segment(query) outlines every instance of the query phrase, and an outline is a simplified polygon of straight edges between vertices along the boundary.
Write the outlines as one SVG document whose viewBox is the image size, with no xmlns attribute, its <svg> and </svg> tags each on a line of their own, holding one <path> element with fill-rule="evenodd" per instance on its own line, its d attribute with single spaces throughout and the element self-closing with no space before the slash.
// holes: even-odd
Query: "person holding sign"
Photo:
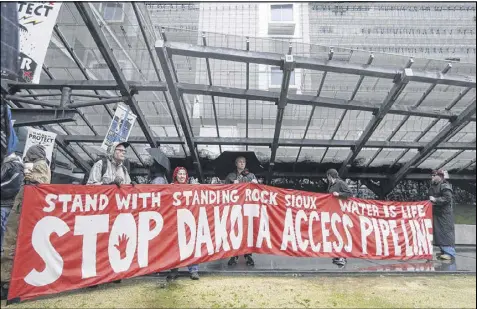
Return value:
<svg viewBox="0 0 477 309">
<path fill-rule="evenodd" d="M 334 197 L 347 199 L 353 196 L 353 194 L 348 185 L 340 178 L 337 169 L 329 169 L 326 174 L 328 181 L 328 192 L 331 193 Z M 343 268 L 347 262 L 346 258 L 333 258 L 332 262 L 340 267 L 338 268 Z"/>
<path fill-rule="evenodd" d="M 451 185 L 445 179 L 445 172 L 441 170 L 437 170 L 432 172 L 431 185 L 429 192 L 429 199 L 433 204 L 433 237 L 435 245 L 440 247 L 441 252 L 437 254 L 437 259 L 441 260 L 450 261 L 454 260 L 456 255 L 455 246 L 455 232 L 453 206 L 453 190 Z"/>
<path fill-rule="evenodd" d="M 13 264 L 18 233 L 18 229 L 20 218 L 21 207 L 23 202 L 23 187 L 22 187 L 16 197 L 11 211 L 7 221 L 5 234 L 4 237 L 4 252 L 1 258 L 1 299 L 7 299 L 9 282 L 10 281 Z M 49 184 L 51 181 L 51 172 L 46 160 L 46 153 L 45 148 L 41 145 L 33 145 L 27 150 L 24 161 L 24 183 L 28 185 Z"/>
<path fill-rule="evenodd" d="M 228 174 L 225 179 L 225 183 L 228 184 L 251 183 L 258 183 L 255 175 L 249 172 L 246 168 L 246 161 L 245 157 L 237 157 L 235 161 L 236 169 L 234 172 Z M 246 261 L 246 266 L 254 266 L 254 261 L 251 254 L 245 254 L 244 257 Z M 235 256 L 228 261 L 228 265 L 231 266 L 236 265 L 239 257 Z"/>
<path fill-rule="evenodd" d="M 176 167 L 173 173 L 173 185 L 187 184 L 189 179 L 189 177 L 186 168 L 182 167 L 178 166 L 180 167 Z M 192 265 L 188 266 L 188 269 L 190 274 L 190 278 L 193 280 L 199 280 L 199 276 L 198 272 L 199 270 L 199 266 L 195 264 L 196 265 Z M 171 272 L 167 277 L 168 280 L 173 280 L 177 279 L 179 275 L 177 270 L 179 269 L 175 268 L 171 270 Z"/>
<path fill-rule="evenodd" d="M 97 161 L 92 168 L 87 183 L 89 185 L 99 185 L 116 184 L 118 187 L 122 184 L 131 184 L 131 179 L 124 163 L 126 158 L 126 148 L 129 147 L 129 143 L 125 142 L 114 142 L 109 149 L 107 158 Z"/>
<path fill-rule="evenodd" d="M 126 149 L 130 144 L 126 142 L 113 142 L 109 150 L 108 156 L 98 161 L 93 165 L 88 178 L 87 185 L 106 185 L 115 184 L 119 187 L 122 184 L 131 184 L 131 180 L 128 171 L 124 164 L 123 164 L 126 158 Z M 88 288 L 97 288 L 99 285 L 93 285 Z M 122 280 L 117 280 L 112 283 L 120 283 Z"/>
</svg>

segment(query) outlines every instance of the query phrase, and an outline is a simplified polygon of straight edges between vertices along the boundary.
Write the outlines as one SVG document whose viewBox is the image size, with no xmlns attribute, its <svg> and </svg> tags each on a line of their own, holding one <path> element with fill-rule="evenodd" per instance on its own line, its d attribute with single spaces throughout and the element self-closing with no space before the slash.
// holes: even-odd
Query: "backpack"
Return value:
<svg viewBox="0 0 477 309">
<path fill-rule="evenodd" d="M 105 174 L 107 170 L 107 167 L 108 161 L 107 157 L 103 157 L 100 159 L 102 162 L 101 176 L 102 178 Z M 130 163 L 128 159 L 126 159 L 123 163 L 123 165 L 124 173 L 128 173 L 129 175 L 130 169 Z M 82 185 L 86 185 L 89 178 L 90 172 L 86 172 L 88 173 L 85 173 L 82 183 Z M 98 159 L 97 163 L 99 161 Z"/>
</svg>

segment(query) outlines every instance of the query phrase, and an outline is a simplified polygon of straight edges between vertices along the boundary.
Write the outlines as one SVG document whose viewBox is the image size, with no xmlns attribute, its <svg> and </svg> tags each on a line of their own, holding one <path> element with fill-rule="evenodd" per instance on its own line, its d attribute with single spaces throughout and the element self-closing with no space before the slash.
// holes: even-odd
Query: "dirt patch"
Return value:
<svg viewBox="0 0 477 309">
<path fill-rule="evenodd" d="M 476 276 L 403 277 L 343 277 L 301 278 L 251 277 L 211 277 L 202 277 L 200 281 L 191 281 L 185 278 L 172 283 L 166 288 L 161 288 L 156 279 L 147 278 L 127 280 L 120 284 L 108 284 L 94 290 L 84 289 L 80 291 L 65 293 L 9 306 L 11 308 L 160 308 L 275 308 L 279 307 L 292 308 L 439 308 L 475 308 L 476 296 Z"/>
</svg>

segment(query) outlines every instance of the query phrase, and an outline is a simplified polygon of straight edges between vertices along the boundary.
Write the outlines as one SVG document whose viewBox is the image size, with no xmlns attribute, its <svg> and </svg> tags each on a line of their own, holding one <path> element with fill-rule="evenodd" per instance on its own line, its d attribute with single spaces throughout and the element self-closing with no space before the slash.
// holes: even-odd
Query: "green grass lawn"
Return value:
<svg viewBox="0 0 477 309">
<path fill-rule="evenodd" d="M 476 296 L 476 276 L 443 276 L 421 277 L 388 276 L 372 277 L 322 277 L 306 278 L 262 277 L 229 277 L 203 276 L 200 281 L 192 281 L 187 278 L 180 279 L 163 289 L 156 278 L 141 278 L 126 280 L 119 284 L 107 284 L 93 290 L 89 289 L 50 296 L 41 300 L 29 301 L 9 306 L 9 308 L 475 308 Z"/>
<path fill-rule="evenodd" d="M 455 215 L 455 223 L 458 224 L 468 224 L 475 225 L 476 223 L 476 206 L 471 204 L 463 205 L 465 204 L 460 204 L 455 207 L 454 211 Z"/>
</svg>

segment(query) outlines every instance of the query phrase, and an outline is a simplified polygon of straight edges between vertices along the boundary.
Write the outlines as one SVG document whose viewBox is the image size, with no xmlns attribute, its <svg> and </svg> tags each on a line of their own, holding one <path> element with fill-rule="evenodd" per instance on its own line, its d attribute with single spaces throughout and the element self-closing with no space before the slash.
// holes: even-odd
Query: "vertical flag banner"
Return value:
<svg viewBox="0 0 477 309">
<path fill-rule="evenodd" d="M 52 34 L 61 6 L 62 2 L 18 2 L 18 22 L 20 42 L 20 71 L 18 75 L 19 81 L 31 83 L 39 83 L 43 64 Z"/>
</svg>

